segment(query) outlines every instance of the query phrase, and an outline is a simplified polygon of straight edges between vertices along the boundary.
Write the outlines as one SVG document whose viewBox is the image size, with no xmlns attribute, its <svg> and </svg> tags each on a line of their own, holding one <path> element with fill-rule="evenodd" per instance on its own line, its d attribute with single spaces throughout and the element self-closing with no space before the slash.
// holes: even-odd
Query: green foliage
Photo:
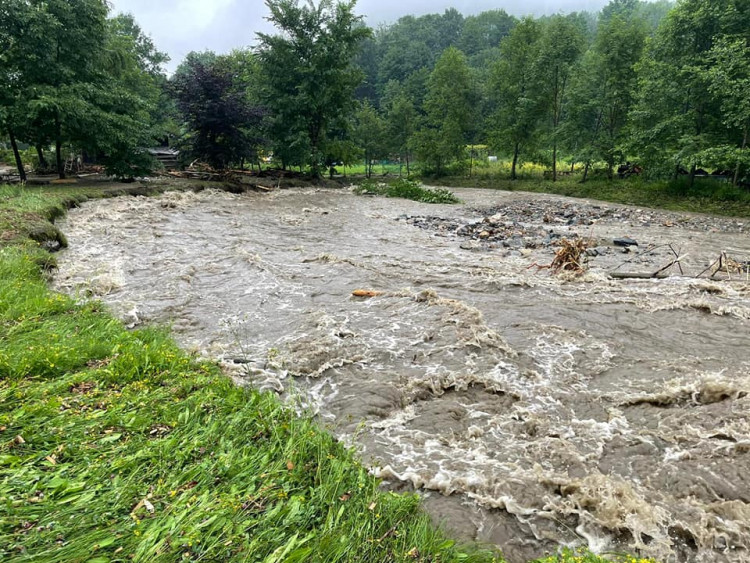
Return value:
<svg viewBox="0 0 750 563">
<path fill-rule="evenodd" d="M 698 156 L 710 147 L 725 144 L 727 138 L 719 91 L 729 96 L 728 83 L 719 87 L 717 73 L 710 72 L 710 67 L 721 67 L 721 57 L 714 47 L 721 51 L 721 37 L 747 33 L 750 23 L 750 14 L 741 2 L 733 0 L 684 0 L 676 5 L 659 27 L 639 66 L 639 90 L 638 101 L 631 115 L 631 150 L 648 157 L 648 164 L 670 163 L 674 167 L 690 166 L 692 182 Z"/>
<path fill-rule="evenodd" d="M 552 163 L 553 181 L 557 180 L 557 153 L 561 127 L 564 121 L 564 110 L 568 100 L 569 82 L 575 66 L 583 51 L 585 44 L 584 31 L 573 17 L 555 16 L 545 23 L 534 65 L 534 73 L 539 82 L 541 106 L 547 113 L 546 133 L 549 140 L 547 144 L 552 146 L 551 165 Z"/>
<path fill-rule="evenodd" d="M 245 159 L 255 159 L 262 140 L 262 121 L 265 113 L 253 95 L 259 87 L 259 70 L 255 56 L 248 52 L 236 52 L 227 56 L 218 56 L 211 52 L 199 53 L 190 53 L 178 68 L 169 83 L 186 130 L 180 145 L 191 158 L 204 160 L 216 169 L 224 169 Z"/>
<path fill-rule="evenodd" d="M 540 193 L 552 193 L 571 197 L 593 199 L 636 206 L 737 217 L 750 217 L 750 191 L 741 187 L 736 187 L 725 181 L 712 178 L 698 178 L 691 184 L 689 177 L 683 175 L 676 180 L 663 180 L 653 181 L 638 177 L 610 180 L 606 179 L 606 170 L 602 170 L 586 183 L 581 183 L 580 168 L 576 174 L 559 178 L 555 183 L 543 176 L 544 167 L 525 163 L 518 180 L 510 181 L 508 174 L 510 163 L 500 162 L 478 170 L 474 177 L 468 178 L 462 175 L 441 178 L 433 181 L 445 186 L 496 189 L 512 191 L 517 190 Z"/>
<path fill-rule="evenodd" d="M 460 201 L 451 190 L 443 188 L 424 188 L 421 183 L 404 178 L 400 178 L 387 183 L 381 182 L 375 182 L 370 180 L 364 181 L 355 186 L 354 193 L 358 195 L 376 195 L 394 198 L 399 198 L 408 199 L 425 203 L 447 204 L 460 203 Z"/>
<path fill-rule="evenodd" d="M 583 58 L 578 69 L 578 75 L 573 78 L 569 118 L 564 131 L 567 146 L 588 168 L 591 162 L 602 160 L 607 163 L 609 178 L 613 176 L 615 165 L 623 160 L 622 146 L 626 140 L 625 126 L 635 98 L 637 84 L 635 68 L 641 56 L 645 39 L 645 25 L 641 20 L 633 19 L 634 3 L 623 3 L 620 7 L 607 15 L 603 13 L 593 46 Z"/>
<path fill-rule="evenodd" d="M 406 88 L 394 81 L 390 81 L 386 87 L 386 93 L 382 102 L 386 112 L 386 144 L 393 152 L 398 154 L 406 166 L 407 177 L 410 172 L 410 155 L 413 136 L 419 124 L 419 117 L 414 102 L 407 92 Z"/>
<path fill-rule="evenodd" d="M 629 555 L 614 555 L 606 558 L 596 555 L 585 549 L 573 549 L 565 548 L 558 555 L 543 558 L 535 561 L 532 563 L 629 563 L 656 563 L 653 559 L 640 558 Z"/>
<path fill-rule="evenodd" d="M 443 173 L 445 167 L 453 161 L 463 157 L 469 133 L 474 125 L 476 97 L 472 76 L 465 57 L 458 49 L 450 47 L 443 53 L 430 76 L 427 96 L 425 101 L 426 117 L 426 126 L 416 134 L 414 141 L 417 153 L 422 161 L 423 167 L 439 175 Z"/>
<path fill-rule="evenodd" d="M 387 155 L 387 125 L 385 121 L 378 113 L 376 109 L 371 106 L 369 102 L 365 101 L 360 107 L 355 115 L 354 127 L 352 132 L 354 140 L 362 150 L 365 162 L 367 178 L 372 175 L 372 169 L 375 160 L 380 159 Z"/>
<path fill-rule="evenodd" d="M 64 177 L 63 162 L 72 148 L 76 155 L 82 150 L 91 156 L 101 158 L 113 174 L 130 177 L 145 172 L 149 164 L 138 151 L 142 147 L 150 145 L 156 119 L 155 105 L 160 96 L 160 66 L 166 59 L 142 33 L 131 17 L 122 15 L 107 21 L 108 4 L 102 0 L 65 0 L 16 2 L 0 0 L 0 36 L 6 48 L 0 62 L 0 76 L 9 77 L 0 88 L 0 118 L 7 133 L 36 147 L 41 159 L 46 160 L 42 151 L 54 142 L 57 171 Z"/>
<path fill-rule="evenodd" d="M 516 168 L 521 155 L 532 152 L 537 139 L 542 111 L 543 101 L 539 94 L 535 65 L 539 49 L 540 25 L 528 17 L 519 23 L 503 41 L 500 48 L 502 57 L 493 65 L 489 82 L 490 96 L 495 108 L 490 118 L 489 135 L 491 143 L 495 148 L 512 155 L 511 178 L 516 179 Z"/>
<path fill-rule="evenodd" d="M 336 3 L 332 0 L 320 0 L 317 5 L 313 1 L 300 5 L 299 0 L 265 0 L 270 13 L 269 20 L 279 29 L 280 35 L 258 34 L 259 44 L 257 52 L 262 64 L 264 79 L 264 102 L 271 112 L 270 136 L 273 142 L 274 154 L 286 165 L 308 163 L 314 176 L 319 176 L 326 154 L 326 146 L 331 137 L 331 129 L 344 129 L 354 108 L 354 91 L 361 81 L 363 75 L 353 64 L 354 57 L 361 42 L 370 35 L 370 30 L 361 24 L 361 18 L 353 14 L 355 1 Z"/>
</svg>

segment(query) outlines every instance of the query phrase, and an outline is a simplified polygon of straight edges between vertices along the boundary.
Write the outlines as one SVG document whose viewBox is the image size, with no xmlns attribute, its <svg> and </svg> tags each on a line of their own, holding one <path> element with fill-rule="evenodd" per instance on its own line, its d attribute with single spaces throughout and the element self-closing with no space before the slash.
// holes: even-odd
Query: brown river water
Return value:
<svg viewBox="0 0 750 563">
<path fill-rule="evenodd" d="M 56 289 L 103 300 L 129 325 L 170 324 L 183 347 L 220 360 L 235 380 L 292 396 L 359 451 L 374 473 L 395 490 L 419 490 L 431 515 L 458 536 L 499 545 L 512 563 L 553 552 L 562 545 L 586 545 L 596 551 L 620 550 L 673 562 L 745 562 L 750 560 L 750 288 L 746 273 L 719 280 L 689 278 L 611 280 L 607 270 L 652 272 L 670 260 L 662 244 L 674 243 L 686 274 L 698 274 L 724 251 L 735 257 L 750 256 L 750 222 L 638 210 L 553 196 L 471 190 L 456 191 L 465 203 L 452 206 L 356 196 L 346 190 L 290 189 L 271 193 L 175 192 L 152 198 L 129 197 L 87 202 L 60 223 L 71 245 L 59 255 Z M 531 243 L 522 248 L 461 238 L 451 226 L 474 223 L 506 209 L 507 228 L 551 229 L 562 236 L 574 232 L 596 240 L 601 250 L 584 276 L 558 276 L 533 265 L 551 263 L 555 247 Z M 612 239 L 632 236 L 642 245 L 630 255 L 612 246 Z M 351 296 L 355 288 L 383 292 L 370 300 Z M 529 208 L 548 210 L 543 225 Z"/>
</svg>

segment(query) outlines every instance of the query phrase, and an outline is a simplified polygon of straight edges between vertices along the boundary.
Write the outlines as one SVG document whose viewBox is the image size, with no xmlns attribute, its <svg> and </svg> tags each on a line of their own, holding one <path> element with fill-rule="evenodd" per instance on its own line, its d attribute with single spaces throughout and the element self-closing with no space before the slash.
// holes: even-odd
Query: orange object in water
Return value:
<svg viewBox="0 0 750 563">
<path fill-rule="evenodd" d="M 378 296 L 384 293 L 380 291 L 371 290 L 357 289 L 352 292 L 352 295 L 356 297 L 364 297 L 369 298 Z"/>
</svg>

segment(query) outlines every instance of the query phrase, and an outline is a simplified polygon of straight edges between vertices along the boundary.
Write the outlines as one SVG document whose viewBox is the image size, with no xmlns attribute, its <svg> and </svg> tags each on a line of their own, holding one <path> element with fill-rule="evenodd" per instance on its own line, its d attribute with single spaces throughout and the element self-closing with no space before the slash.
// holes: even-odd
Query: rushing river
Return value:
<svg viewBox="0 0 750 563">
<path fill-rule="evenodd" d="M 344 190 L 290 190 L 266 194 L 170 193 L 154 198 L 128 197 L 90 202 L 71 212 L 61 224 L 71 246 L 59 256 L 58 290 L 101 298 L 128 324 L 170 324 L 183 347 L 223 361 L 229 373 L 258 387 L 298 395 L 339 436 L 355 445 L 374 473 L 395 489 L 419 489 L 432 516 L 458 535 L 500 545 L 511 562 L 523 561 L 567 545 L 587 545 L 596 550 L 623 550 L 674 562 L 750 562 L 750 286 L 744 273 L 722 281 L 687 278 L 610 280 L 605 272 L 632 257 L 613 247 L 590 261 L 591 271 L 580 277 L 557 276 L 533 264 L 550 264 L 555 247 L 522 249 L 470 247 L 449 228 L 418 228 L 411 216 L 441 216 L 459 224 L 482 221 L 481 209 L 543 203 L 554 208 L 610 210 L 587 226 L 551 225 L 561 233 L 575 230 L 604 244 L 615 237 L 634 236 L 642 245 L 675 243 L 686 273 L 699 273 L 723 251 L 750 256 L 750 225 L 717 219 L 722 228 L 706 228 L 706 219 L 643 213 L 620 215 L 616 207 L 530 194 L 461 190 L 464 205 L 448 206 L 355 196 Z M 624 269 L 653 271 L 670 258 L 661 249 Z M 370 299 L 351 296 L 356 288 L 383 292 Z"/>
</svg>

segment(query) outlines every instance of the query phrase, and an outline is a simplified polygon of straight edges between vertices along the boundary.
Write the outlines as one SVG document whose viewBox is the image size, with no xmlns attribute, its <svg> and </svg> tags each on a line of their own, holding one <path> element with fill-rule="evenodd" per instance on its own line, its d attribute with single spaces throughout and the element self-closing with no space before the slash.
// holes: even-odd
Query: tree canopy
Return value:
<svg viewBox="0 0 750 563">
<path fill-rule="evenodd" d="M 270 14 L 269 19 L 281 32 L 276 35 L 258 33 L 260 44 L 257 51 L 263 70 L 263 101 L 271 113 L 271 135 L 274 151 L 285 165 L 307 163 L 314 175 L 319 176 L 324 162 L 331 129 L 335 127 L 346 127 L 347 118 L 354 109 L 354 92 L 364 76 L 354 64 L 354 59 L 361 42 L 370 35 L 370 31 L 354 13 L 355 2 L 335 3 L 331 0 L 321 0 L 317 5 L 311 1 L 302 5 L 298 0 L 266 0 Z"/>
<path fill-rule="evenodd" d="M 582 169 L 584 182 L 593 167 L 612 178 L 622 162 L 638 161 L 652 177 L 688 174 L 692 181 L 701 168 L 719 169 L 736 184 L 748 179 L 750 11 L 745 0 L 612 1 L 597 14 L 577 13 L 518 19 L 499 9 L 466 16 L 451 8 L 439 14 L 405 17 L 371 31 L 364 23 L 353 0 L 265 0 L 265 7 L 276 32 L 258 34 L 255 47 L 226 54 L 190 53 L 169 80 L 162 69 L 166 59 L 130 15 L 110 16 L 105 0 L 0 0 L 0 127 L 16 156 L 20 174 L 24 173 L 19 147 L 35 147 L 39 167 L 64 173 L 67 156 L 80 153 L 107 165 L 109 172 L 123 177 L 145 173 L 151 165 L 143 148 L 173 139 L 190 159 L 201 159 L 217 169 L 257 162 L 259 155 L 273 155 L 273 165 L 304 168 L 317 177 L 325 167 L 364 159 L 369 175 L 374 160 L 405 162 L 407 175 L 416 163 L 422 172 L 441 174 L 465 169 L 469 146 L 480 145 L 509 160 L 511 178 L 517 178 L 525 160 L 545 165 L 554 181 L 562 163 Z M 52 164 L 45 155 L 52 149 L 56 155 Z"/>
</svg>

